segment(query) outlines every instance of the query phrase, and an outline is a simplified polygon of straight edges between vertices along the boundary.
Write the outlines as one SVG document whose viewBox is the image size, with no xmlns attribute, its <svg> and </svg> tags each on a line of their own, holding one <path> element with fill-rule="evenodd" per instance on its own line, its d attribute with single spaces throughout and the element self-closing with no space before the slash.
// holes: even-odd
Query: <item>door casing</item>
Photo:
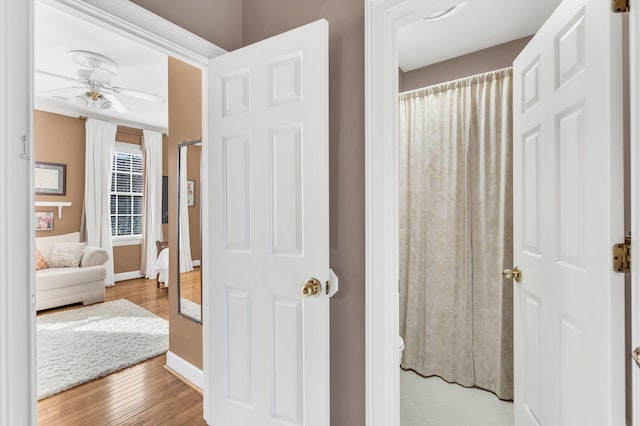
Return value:
<svg viewBox="0 0 640 426">
<path fill-rule="evenodd" d="M 202 71 L 202 132 L 205 139 L 208 134 L 208 60 L 227 52 L 225 50 L 154 14 L 126 0 L 117 0 L 106 2 L 100 0 L 26 0 L 22 3 L 30 10 L 29 40 L 33 41 L 33 12 L 36 1 L 52 6 L 100 26 L 114 31 L 129 39 L 171 56 L 198 68 Z M 24 376 L 34 378 L 19 385 L 28 387 L 26 393 L 30 395 L 30 401 L 19 401 L 30 407 L 29 423 L 37 424 L 36 373 L 36 349 L 34 343 L 29 354 L 22 353 L 20 346 L 0 344 L 0 359 L 22 357 L 28 356 L 30 360 L 29 374 Z M 0 312 L 9 312 L 5 307 L 14 307 L 31 306 L 31 300 L 23 300 L 22 294 L 13 292 L 6 297 L 0 298 Z M 209 312 L 207 306 L 203 306 L 203 350 L 206 354 L 210 347 L 207 337 Z M 33 321 L 20 323 L 23 328 L 19 332 L 26 336 L 32 336 L 35 343 L 35 313 L 32 312 Z M 31 259 L 34 247 L 35 232 L 32 231 L 24 255 L 25 259 Z M 33 183 L 31 179 L 23 182 L 22 188 L 14 186 L 15 190 L 29 194 L 33 194 Z M 10 403 L 9 392 L 0 392 L 0 408 Z M 31 296 L 35 294 L 35 272 L 29 278 Z M 202 211 L 207 213 L 209 203 L 204 191 L 202 199 Z M 32 205 L 23 210 L 24 217 L 31 217 Z M 205 360 L 204 370 L 205 380 L 205 395 L 207 391 L 207 366 Z M 29 147 L 31 167 L 33 167 L 33 143 Z M 203 139 L 203 155 L 207 155 L 208 150 L 207 143 Z M 207 282 L 209 275 L 206 269 L 203 273 L 203 282 Z M 29 57 L 33 58 L 33 45 L 29 43 Z M 203 286 L 203 298 L 207 298 L 208 286 Z M 204 415 L 207 419 L 208 403 L 204 401 Z M 33 81 L 31 77 L 29 96 L 33 96 Z M 31 98 L 28 115 L 32 116 L 33 102 Z M 203 222 L 203 232 L 209 232 L 208 224 Z M 27 75 L 32 75 L 33 69 L 21 70 Z M 205 248 L 202 254 L 203 260 L 209 257 Z M 29 130 L 31 139 L 33 141 L 33 128 L 32 123 Z M 5 419 L 0 415 L 0 425 L 4 425 Z M 207 179 L 206 170 L 203 174 L 203 182 Z M 13 161 L 9 156 L 4 161 Z M 5 261 L 6 254 L 0 253 Z M 7 112 L 0 110 L 4 117 Z M 13 386 L 10 382 L 2 385 Z"/>
<path fill-rule="evenodd" d="M 634 2 L 631 7 L 629 19 L 629 47 L 630 121 L 630 139 L 631 189 L 631 230 L 632 236 L 640 236 L 640 167 L 633 167 L 640 164 L 640 86 L 638 82 L 640 75 L 640 6 Z M 631 305 L 632 309 L 631 318 L 631 346 L 628 351 L 640 346 L 640 274 L 631 272 Z M 627 362 L 631 363 L 632 379 L 632 426 L 640 426 L 640 369 L 627 353 Z M 632 265 L 640 265 L 640 250 L 632 250 Z"/>
<path fill-rule="evenodd" d="M 397 143 L 398 115 L 397 98 L 398 92 L 398 58 L 397 29 L 411 20 L 416 13 L 441 10 L 455 5 L 459 1 L 441 0 L 365 0 L 365 6 L 365 257 L 365 317 L 366 426 L 399 426 L 399 358 L 397 341 L 399 333 L 398 279 L 399 275 L 398 217 L 398 148 Z M 630 63 L 631 119 L 632 209 L 631 218 L 633 235 L 640 235 L 640 190 L 636 187 L 640 174 L 632 165 L 640 163 L 638 148 L 640 137 L 640 85 L 634 76 L 640 75 L 640 8 L 632 6 L 630 21 Z M 633 302 L 633 347 L 640 346 L 640 274 L 631 274 L 634 289 Z M 634 395 L 640 395 L 640 369 L 634 366 Z M 640 426 L 640 403 L 634 405 L 634 426 Z M 632 253 L 634 265 L 640 264 L 640 249 Z"/>
</svg>

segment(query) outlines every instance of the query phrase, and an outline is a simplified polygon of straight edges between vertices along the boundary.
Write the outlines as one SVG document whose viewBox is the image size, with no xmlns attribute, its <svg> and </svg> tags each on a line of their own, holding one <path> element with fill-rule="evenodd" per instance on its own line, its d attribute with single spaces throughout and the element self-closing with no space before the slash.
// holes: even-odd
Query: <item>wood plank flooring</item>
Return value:
<svg viewBox="0 0 640 426">
<path fill-rule="evenodd" d="M 162 355 L 99 379 L 81 385 L 42 400 L 38 404 L 39 426 L 56 425 L 73 426 L 96 425 L 165 425 L 187 426 L 207 425 L 202 418 L 203 403 L 201 395 L 165 369 L 166 356 Z M 168 320 L 169 309 L 167 288 L 157 289 L 155 280 L 136 279 L 118 283 L 106 289 L 106 301 L 124 298 Z M 50 310 L 39 313 L 41 314 L 82 307 L 76 306 Z"/>
</svg>

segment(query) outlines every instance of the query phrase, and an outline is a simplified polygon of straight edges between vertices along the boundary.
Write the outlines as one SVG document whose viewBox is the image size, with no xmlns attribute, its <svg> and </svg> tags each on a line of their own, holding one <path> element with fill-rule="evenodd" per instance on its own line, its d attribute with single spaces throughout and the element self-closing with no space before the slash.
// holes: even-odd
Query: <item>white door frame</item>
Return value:
<svg viewBox="0 0 640 426">
<path fill-rule="evenodd" d="M 637 239 L 640 235 L 640 167 L 635 167 L 640 164 L 640 85 L 638 81 L 640 74 L 640 6 L 634 2 L 631 8 L 629 19 L 629 24 L 630 106 L 630 123 L 631 131 L 630 135 L 631 193 L 631 234 Z M 632 338 L 630 350 L 640 346 L 640 273 L 631 273 L 632 295 L 632 313 L 631 317 L 632 327 Z M 633 426 L 640 426 L 640 370 L 630 356 L 626 354 L 628 360 L 632 365 L 631 369 L 633 382 L 632 397 Z M 636 270 L 640 264 L 640 249 L 632 250 L 632 270 Z"/>
<path fill-rule="evenodd" d="M 365 0 L 365 206 L 365 276 L 366 344 L 365 348 L 366 402 L 366 426 L 390 426 L 399 424 L 399 366 L 398 261 L 399 257 L 398 234 L 398 148 L 397 139 L 398 117 L 397 97 L 398 93 L 398 60 L 397 29 L 419 11 L 428 9 L 434 11 L 441 10 L 456 4 L 456 0 Z"/>
<path fill-rule="evenodd" d="M 398 279 L 399 248 L 398 243 L 398 148 L 397 139 L 398 117 L 397 97 L 398 93 L 398 62 L 397 29 L 420 10 L 438 11 L 453 5 L 456 1 L 438 0 L 365 0 L 365 176 L 366 200 L 365 220 L 366 252 L 365 278 L 366 340 L 366 426 L 394 426 L 399 424 L 399 360 L 397 339 L 399 334 Z M 640 6 L 633 9 L 630 21 L 631 58 L 631 108 L 632 142 L 640 139 L 640 86 L 634 76 L 640 74 L 640 43 L 635 42 L 640 35 Z M 634 182 L 640 182 L 640 173 L 632 171 L 632 194 L 634 210 L 632 214 L 633 235 L 640 235 L 640 198 Z M 640 273 L 634 275 L 635 303 L 634 324 L 640 324 Z M 632 164 L 640 164 L 640 156 L 635 141 L 632 145 Z M 640 369 L 634 368 L 636 399 L 640 393 Z M 635 426 L 640 426 L 640 407 L 635 403 Z M 640 346 L 640 325 L 634 331 L 635 346 Z M 633 264 L 640 265 L 640 250 L 635 250 Z"/>
<path fill-rule="evenodd" d="M 32 73 L 25 72 L 33 66 L 30 51 L 32 36 L 31 24 L 32 4 L 27 1 L 0 0 L 0 77 L 0 237 L 0 331 L 0 425 L 5 426 L 16 424 L 35 423 L 37 419 L 34 405 L 36 376 L 31 367 L 35 361 L 35 334 L 33 330 L 35 319 L 32 313 L 32 299 L 35 277 L 33 242 L 35 234 L 33 226 L 33 161 L 33 147 L 28 138 L 33 134 L 32 89 Z"/>
<path fill-rule="evenodd" d="M 127 0 L 25 0 L 15 3 L 29 9 L 30 23 L 26 28 L 29 33 L 28 70 L 21 66 L 12 68 L 0 61 L 0 65 L 9 69 L 9 73 L 19 72 L 28 77 L 29 90 L 21 95 L 28 98 L 28 117 L 33 116 L 33 60 L 33 13 L 35 1 L 51 5 L 149 47 L 199 68 L 202 72 L 202 119 L 203 155 L 207 155 L 208 147 L 206 141 L 208 133 L 208 60 L 227 52 L 221 48 Z M 28 279 L 30 297 L 25 301 L 23 293 L 5 291 L 5 287 L 0 287 L 0 330 L 3 334 L 0 339 L 0 377 L 3 381 L 0 385 L 0 425 L 37 423 L 35 343 L 35 312 L 31 311 L 30 320 L 11 322 L 10 315 L 27 306 L 31 307 L 35 291 L 35 272 L 31 272 Z M 29 261 L 31 271 L 35 271 L 33 267 L 34 233 L 33 229 L 29 234 L 21 237 L 28 242 L 23 248 L 16 244 L 17 239 L 5 239 L 5 243 L 11 243 L 11 251 L 24 250 L 22 256 Z M 0 212 L 5 219 L 11 211 L 14 216 L 17 210 L 25 217 L 32 217 L 33 199 L 29 205 L 19 206 L 2 201 Z M 209 317 L 208 305 L 203 307 L 203 351 L 207 353 L 209 346 L 207 337 L 209 326 L 207 321 Z M 24 344 L 13 344 L 12 336 L 21 336 L 31 341 L 30 353 L 24 354 Z M 31 178 L 23 182 L 22 188 L 12 188 L 27 194 L 33 194 L 33 183 Z M 202 211 L 204 215 L 208 210 L 207 185 L 203 183 Z M 18 370 L 21 382 L 4 380 L 10 370 Z M 16 410 L 21 417 L 3 417 L 9 407 L 30 407 Z M 14 115 L 0 104 L 0 123 Z M 3 250 L 4 244 L 0 249 L 1 264 L 8 266 L 9 250 Z M 0 0 L 0 11 L 13 7 L 14 0 Z M 24 275 L 7 281 L 3 275 L 1 284 L 24 281 Z M 33 138 L 33 127 L 31 117 L 28 122 L 28 131 L 20 130 Z M 29 161 L 33 168 L 33 143 L 28 147 Z M 203 270 L 203 282 L 208 282 L 210 270 Z M 12 156 L 7 155 L 1 160 L 8 164 L 13 161 Z M 209 286 L 203 286 L 203 296 L 206 301 Z M 208 258 L 208 250 L 203 246 L 203 261 Z M 30 360 L 19 367 L 14 360 Z M 209 232 L 206 220 L 203 224 L 203 233 Z M 209 405 L 205 399 L 204 403 L 205 419 Z M 18 19 L 15 25 L 24 27 L 24 22 Z M 10 329 L 9 324 L 14 332 L 6 336 L 5 330 Z M 207 379 L 207 367 L 206 362 L 203 369 Z M 203 182 L 207 180 L 206 170 L 203 174 Z M 10 12 L 2 16 L 12 17 Z M 208 391 L 205 379 L 205 395 Z M 0 44 L 4 45 L 5 40 L 1 39 Z M 0 85 L 0 90 L 4 91 L 5 87 Z M 24 387 L 24 392 L 16 392 Z"/>
</svg>

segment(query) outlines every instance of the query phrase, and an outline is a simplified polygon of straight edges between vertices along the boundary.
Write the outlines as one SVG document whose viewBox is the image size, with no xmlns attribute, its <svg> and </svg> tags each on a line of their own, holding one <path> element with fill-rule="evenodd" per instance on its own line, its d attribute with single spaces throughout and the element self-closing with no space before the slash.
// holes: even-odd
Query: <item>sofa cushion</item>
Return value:
<svg viewBox="0 0 640 426">
<path fill-rule="evenodd" d="M 77 232 L 72 233 L 54 236 L 46 237 L 40 237 L 36 238 L 36 248 L 39 249 L 42 254 L 47 261 L 49 262 L 53 248 L 56 243 L 71 242 L 80 242 L 80 234 L 81 233 Z"/>
<path fill-rule="evenodd" d="M 85 243 L 71 242 L 66 242 L 64 243 L 57 243 L 55 244 L 50 258 L 48 263 L 49 263 L 50 268 L 73 267 L 78 267 L 79 265 L 85 249 Z"/>
<path fill-rule="evenodd" d="M 60 268 L 50 268 L 41 270 L 36 272 L 36 286 L 38 291 L 46 290 L 83 284 L 95 281 L 103 281 L 106 277 L 106 268 L 102 266 L 91 266 L 93 267 Z"/>
<path fill-rule="evenodd" d="M 35 264 L 36 270 L 46 269 L 49 266 L 46 260 L 40 251 L 36 247 L 35 260 Z"/>
<path fill-rule="evenodd" d="M 91 266 L 102 265 L 108 261 L 109 257 L 107 251 L 101 248 L 93 247 L 86 247 L 79 266 L 84 267 Z"/>
</svg>

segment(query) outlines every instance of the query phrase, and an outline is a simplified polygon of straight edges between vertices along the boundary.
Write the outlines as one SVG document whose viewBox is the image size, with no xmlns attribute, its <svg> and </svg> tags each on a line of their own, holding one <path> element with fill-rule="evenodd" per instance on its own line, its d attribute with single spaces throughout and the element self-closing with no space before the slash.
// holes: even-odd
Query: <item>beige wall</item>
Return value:
<svg viewBox="0 0 640 426">
<path fill-rule="evenodd" d="M 340 278 L 340 291 L 331 301 L 331 426 L 355 426 L 365 424 L 365 346 L 364 236 L 364 2 L 352 0 L 301 1 L 297 0 L 243 0 L 243 38 L 245 45 L 325 17 L 329 23 L 330 42 L 330 224 L 331 266 Z"/>
<path fill-rule="evenodd" d="M 35 195 L 35 201 L 72 201 L 72 207 L 63 207 L 62 218 L 58 218 L 56 208 L 50 207 L 37 207 L 35 211 L 54 211 L 54 231 L 36 231 L 36 237 L 56 235 L 80 231 L 84 196 L 85 150 L 85 121 L 80 119 L 42 111 L 34 110 L 35 142 L 34 146 L 35 154 L 34 161 L 40 161 L 66 164 L 66 196 L 42 195 Z M 114 264 L 114 273 L 140 271 L 141 253 L 141 245 L 123 246 L 113 248 Z M 137 144 L 141 143 L 141 130 L 118 126 L 116 140 L 121 142 Z"/>
<path fill-rule="evenodd" d="M 217 0 L 213 1 L 197 0 L 164 1 L 152 0 L 131 0 L 135 3 L 174 23 L 187 29 L 193 33 L 229 51 L 239 48 L 242 44 L 242 0 Z"/>
<path fill-rule="evenodd" d="M 64 116 L 47 112 L 36 110 L 34 116 L 35 144 L 34 142 L 35 161 L 39 161 L 66 164 L 66 195 L 35 195 L 35 201 L 72 202 L 72 207 L 63 207 L 62 218 L 58 218 L 56 207 L 36 207 L 36 211 L 47 211 L 54 212 L 54 229 L 50 231 L 36 231 L 36 237 L 57 235 L 80 231 L 80 226 L 83 206 L 84 188 L 85 138 L 85 122 L 77 118 Z"/>
<path fill-rule="evenodd" d="M 170 57 L 168 63 L 169 133 L 167 147 L 167 159 L 169 186 L 169 210 L 168 239 L 170 247 L 178 247 L 176 213 L 178 208 L 177 203 L 177 178 L 178 144 L 183 141 L 194 139 L 202 136 L 202 78 L 200 70 L 192 66 Z M 169 285 L 169 304 L 170 308 L 169 329 L 169 347 L 170 351 L 197 367 L 202 369 L 202 326 L 191 321 L 183 318 L 177 314 L 178 299 L 176 285 Z M 170 275 L 169 282 L 176 283 L 178 278 L 178 268 L 170 266 L 169 271 Z M 178 265 L 177 255 L 178 251 L 171 249 L 170 254 L 170 265 Z"/>
<path fill-rule="evenodd" d="M 514 60 L 531 38 L 529 36 L 472 53 L 404 73 L 400 70 L 400 91 L 408 91 L 457 79 L 498 69 L 512 66 Z"/>
</svg>

